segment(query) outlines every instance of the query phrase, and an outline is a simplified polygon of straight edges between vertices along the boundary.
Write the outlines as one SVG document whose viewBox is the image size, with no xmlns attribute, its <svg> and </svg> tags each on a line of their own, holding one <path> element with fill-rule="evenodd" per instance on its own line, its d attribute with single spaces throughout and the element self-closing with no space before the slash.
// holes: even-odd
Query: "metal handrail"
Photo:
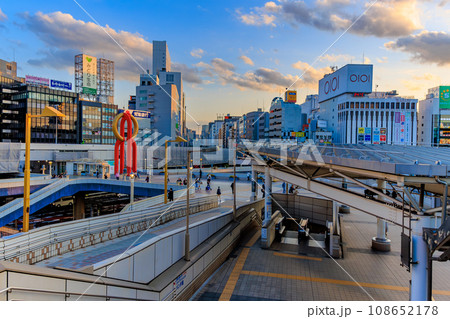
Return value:
<svg viewBox="0 0 450 319">
<path fill-rule="evenodd" d="M 74 292 L 65 292 L 53 290 L 45 289 L 40 289 L 21 287 L 8 287 L 8 288 L 1 290 L 0 289 L 0 294 L 4 293 L 11 292 L 14 290 L 32 292 L 42 293 L 57 294 L 65 295 L 65 297 L 69 297 L 72 295 L 80 296 L 95 297 L 104 298 L 108 300 L 112 298 L 119 299 L 127 300 L 140 301 L 145 301 L 146 299 L 131 298 L 127 297 L 113 296 L 108 296 L 97 294 L 80 293 Z M 138 289 L 136 288 L 125 288 L 128 289 Z"/>
<path fill-rule="evenodd" d="M 33 230 L 25 234 L 11 238 L 0 239 L 0 259 L 7 260 L 46 246 L 49 244 L 64 242 L 73 239 L 81 238 L 86 235 L 96 234 L 113 229 L 121 228 L 144 221 L 151 220 L 159 215 L 162 211 L 171 212 L 185 207 L 185 202 L 172 204 L 168 208 L 166 204 L 157 205 L 153 207 L 141 210 L 115 214 L 115 215 L 100 216 L 61 224 L 47 226 Z M 195 198 L 192 202 L 192 206 L 198 206 L 215 200 L 214 196 Z"/>
</svg>

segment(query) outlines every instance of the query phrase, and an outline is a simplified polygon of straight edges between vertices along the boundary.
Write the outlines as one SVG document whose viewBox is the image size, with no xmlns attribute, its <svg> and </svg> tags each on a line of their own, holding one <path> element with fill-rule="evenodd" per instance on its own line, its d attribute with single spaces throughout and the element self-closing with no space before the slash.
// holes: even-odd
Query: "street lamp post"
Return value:
<svg viewBox="0 0 450 319">
<path fill-rule="evenodd" d="M 187 140 L 179 136 L 178 136 L 174 139 L 176 140 L 166 140 L 165 143 L 165 158 L 164 179 L 165 177 L 164 184 L 164 201 L 165 205 L 167 203 L 167 199 L 168 177 L 168 143 L 171 142 L 187 142 Z"/>
<path fill-rule="evenodd" d="M 135 178 L 134 174 L 130 174 L 130 208 L 131 212 L 133 210 L 134 196 L 134 176 Z"/>
<path fill-rule="evenodd" d="M 52 176 L 52 161 L 49 161 L 49 175 Z"/>
<path fill-rule="evenodd" d="M 25 145 L 26 143 L 25 152 L 25 159 L 24 182 L 24 190 L 23 213 L 23 225 L 22 232 L 29 232 L 29 224 L 30 202 L 30 155 L 31 133 L 31 118 L 48 117 L 54 116 L 61 117 L 65 117 L 65 115 L 54 108 L 46 106 L 40 115 L 36 115 L 26 114 L 25 133 Z"/>
</svg>

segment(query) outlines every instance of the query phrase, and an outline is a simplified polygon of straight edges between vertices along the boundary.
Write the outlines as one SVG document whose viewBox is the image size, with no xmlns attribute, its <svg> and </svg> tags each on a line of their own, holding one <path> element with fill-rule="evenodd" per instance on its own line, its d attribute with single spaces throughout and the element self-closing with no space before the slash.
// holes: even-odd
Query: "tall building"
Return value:
<svg viewBox="0 0 450 319">
<path fill-rule="evenodd" d="M 424 100 L 419 101 L 419 105 L 418 110 L 419 114 L 418 119 L 418 145 L 433 146 L 450 146 L 450 86 L 437 86 L 439 87 L 430 88 Z"/>
<path fill-rule="evenodd" d="M 131 107 L 135 105 L 135 109 L 151 112 L 151 118 L 149 119 L 151 130 L 160 134 L 160 138 L 168 137 L 173 139 L 177 136 L 182 136 L 186 137 L 187 132 L 186 127 L 186 119 L 185 96 L 183 90 L 182 74 L 179 72 L 171 72 L 171 64 L 170 55 L 166 41 L 153 41 L 153 63 L 152 74 L 146 73 L 140 75 L 140 80 L 139 84 L 136 88 L 135 102 L 130 102 Z"/>
<path fill-rule="evenodd" d="M 170 55 L 166 41 L 153 41 L 153 63 L 152 74 L 156 75 L 160 72 L 170 72 L 171 70 L 171 62 Z"/>
</svg>

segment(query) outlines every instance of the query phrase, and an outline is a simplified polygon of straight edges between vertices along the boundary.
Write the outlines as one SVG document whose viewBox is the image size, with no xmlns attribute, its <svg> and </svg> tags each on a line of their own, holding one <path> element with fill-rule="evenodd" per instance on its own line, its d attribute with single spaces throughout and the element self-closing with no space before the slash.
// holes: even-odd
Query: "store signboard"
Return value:
<svg viewBox="0 0 450 319">
<path fill-rule="evenodd" d="M 371 128 L 367 127 L 365 128 L 364 137 L 364 144 L 371 144 Z"/>
<path fill-rule="evenodd" d="M 442 109 L 450 109 L 450 86 L 440 86 L 439 89 L 439 108 Z"/>
<path fill-rule="evenodd" d="M 380 144 L 385 144 L 386 142 L 386 128 L 380 128 Z"/>
<path fill-rule="evenodd" d="M 97 58 L 83 54 L 82 56 L 83 70 L 83 93 L 85 94 L 89 94 L 93 95 L 97 94 Z"/>
</svg>

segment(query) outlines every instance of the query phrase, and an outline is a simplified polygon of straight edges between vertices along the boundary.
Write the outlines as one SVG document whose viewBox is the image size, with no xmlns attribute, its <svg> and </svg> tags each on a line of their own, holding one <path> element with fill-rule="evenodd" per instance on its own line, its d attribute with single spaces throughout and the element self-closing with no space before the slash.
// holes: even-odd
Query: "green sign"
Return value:
<svg viewBox="0 0 450 319">
<path fill-rule="evenodd" d="M 90 88 L 86 87 L 83 87 L 83 94 L 87 94 L 96 95 L 97 93 L 97 89 Z"/>
<path fill-rule="evenodd" d="M 450 109 L 450 86 L 440 86 L 439 89 L 439 108 L 442 109 Z"/>
</svg>

